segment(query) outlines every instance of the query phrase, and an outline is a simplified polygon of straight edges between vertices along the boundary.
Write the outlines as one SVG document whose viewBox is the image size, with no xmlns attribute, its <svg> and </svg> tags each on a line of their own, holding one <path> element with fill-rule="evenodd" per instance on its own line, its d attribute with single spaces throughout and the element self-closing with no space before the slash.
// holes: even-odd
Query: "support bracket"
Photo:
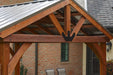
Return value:
<svg viewBox="0 0 113 75">
<path fill-rule="evenodd" d="M 62 34 L 62 35 L 66 41 L 72 41 L 75 36 L 75 34 L 74 32 L 72 36 L 70 36 L 70 31 L 68 31 L 68 36 L 65 35 L 63 31 Z"/>
</svg>

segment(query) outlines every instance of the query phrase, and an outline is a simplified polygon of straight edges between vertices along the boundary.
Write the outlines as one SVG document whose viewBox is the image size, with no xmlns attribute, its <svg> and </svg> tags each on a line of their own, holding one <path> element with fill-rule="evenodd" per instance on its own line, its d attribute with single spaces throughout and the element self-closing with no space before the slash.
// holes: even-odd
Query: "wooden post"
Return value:
<svg viewBox="0 0 113 75">
<path fill-rule="evenodd" d="M 70 5 L 66 5 L 68 6 L 65 6 L 64 19 L 64 24 L 65 22 L 64 28 L 67 36 L 69 30 L 70 32 L 71 30 L 71 10 Z"/>
<path fill-rule="evenodd" d="M 20 61 L 19 61 L 15 68 L 15 75 L 20 75 Z M 15 43 L 15 52 L 17 52 L 20 47 L 20 44 L 19 43 Z"/>
<path fill-rule="evenodd" d="M 10 48 L 8 43 L 2 43 L 4 42 L 0 43 L 0 57 L 1 71 L 1 75 L 8 75 L 8 66 L 10 55 Z"/>
<path fill-rule="evenodd" d="M 102 58 L 101 56 L 100 65 L 100 75 L 106 75 L 107 74 L 106 69 L 107 71 L 106 66 L 106 41 L 105 43 L 101 43 L 100 45 L 102 49 L 102 50 L 105 54 Z M 103 64 L 103 62 L 104 62 L 104 63 Z"/>
<path fill-rule="evenodd" d="M 100 45 L 93 43 L 85 43 L 89 46 L 87 47 L 90 47 L 92 50 L 96 55 L 99 59 L 100 63 L 100 75 L 106 75 L 106 42 L 102 43 L 100 43 Z M 100 51 L 101 51 L 101 52 L 100 53 Z"/>
<path fill-rule="evenodd" d="M 1 75 L 1 63 L 0 65 L 0 75 Z"/>
</svg>

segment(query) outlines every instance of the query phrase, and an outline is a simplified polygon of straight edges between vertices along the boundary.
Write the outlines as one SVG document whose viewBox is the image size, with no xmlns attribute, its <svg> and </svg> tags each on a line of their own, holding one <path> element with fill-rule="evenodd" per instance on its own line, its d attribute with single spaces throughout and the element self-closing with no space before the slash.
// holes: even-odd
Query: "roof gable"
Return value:
<svg viewBox="0 0 113 75">
<path fill-rule="evenodd" d="M 50 18 L 53 23 L 61 35 L 63 32 L 64 34 L 67 33 L 69 30 L 70 32 L 70 24 L 71 23 L 67 22 L 69 20 L 70 22 L 70 18 L 68 18 L 72 15 L 69 15 L 68 13 L 72 10 L 69 10 L 69 12 L 67 8 L 67 12 L 68 12 L 67 15 L 69 16 L 64 18 L 67 18 L 65 22 L 67 23 L 67 29 L 69 29 L 65 32 L 64 30 L 58 21 L 53 13 L 54 12 L 66 6 L 66 7 L 70 8 L 70 5 L 79 12 L 82 16 L 78 22 L 73 29 L 72 33 L 74 33 L 76 36 L 83 25 L 86 20 L 87 20 L 91 23 L 92 23 L 93 26 L 102 32 L 108 37 L 110 38 L 108 39 L 112 39 L 113 38 L 111 34 L 105 29 L 93 18 L 83 9 L 74 1 L 70 0 L 64 0 L 60 1 L 58 0 L 58 1 L 57 3 L 56 1 L 54 5 L 54 1 L 52 5 L 48 5 L 49 8 L 46 7 L 46 9 L 42 8 L 44 10 L 39 12 L 38 11 L 34 11 L 38 13 L 34 13 L 33 16 L 31 16 L 29 15 L 27 19 L 24 20 L 19 20 L 21 21 L 8 28 L 6 26 L 6 29 L 2 31 L 1 30 L 1 34 L 0 37 L 3 38 L 9 36 L 7 35 L 11 35 L 11 34 L 16 32 L 22 29 L 23 28 L 24 28 L 29 25 L 43 18 L 48 15 L 49 15 Z M 46 29 L 43 30 L 47 31 Z M 21 18 L 23 19 L 25 17 Z M 72 18 L 74 17 L 70 17 Z M 70 34 L 72 35 L 74 34 Z"/>
</svg>

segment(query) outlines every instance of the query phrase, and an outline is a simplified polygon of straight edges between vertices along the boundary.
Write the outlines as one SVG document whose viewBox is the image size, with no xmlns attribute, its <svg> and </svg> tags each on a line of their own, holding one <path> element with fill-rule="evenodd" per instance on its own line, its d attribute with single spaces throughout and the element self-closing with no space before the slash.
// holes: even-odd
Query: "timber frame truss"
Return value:
<svg viewBox="0 0 113 75">
<path fill-rule="evenodd" d="M 112 35 L 106 30 L 97 22 L 88 14 L 78 5 L 73 1 L 71 0 L 63 0 L 63 1 L 54 6 L 53 6 L 42 12 L 32 17 L 17 24 L 16 25 L 9 28 L 1 32 L 0 33 L 1 40 L 0 45 L 0 60 L 1 68 L 2 72 L 1 75 L 12 75 L 12 74 L 15 68 L 15 75 L 20 75 L 20 69 L 19 71 L 20 65 L 19 61 L 20 59 L 28 48 L 29 48 L 31 44 L 36 42 L 41 43 L 60 43 L 64 42 L 72 43 L 70 42 L 79 43 L 86 43 L 88 47 L 92 49 L 95 54 L 96 54 L 100 61 L 100 75 L 106 75 L 106 42 L 111 41 L 109 40 L 113 39 Z M 48 27 L 48 29 L 43 27 L 40 25 L 38 25 L 38 28 L 43 31 L 50 35 L 41 35 L 37 34 L 34 30 L 39 30 L 37 29 L 33 29 L 33 30 L 27 27 L 29 25 L 35 22 L 38 24 L 36 21 L 41 22 L 42 20 L 41 19 L 45 17 L 45 19 L 47 15 L 51 21 L 50 22 L 45 20 L 43 20 L 44 23 L 50 23 L 52 22 L 59 33 L 61 35 L 54 35 L 51 31 L 50 32 Z M 92 36 L 85 32 L 86 31 L 81 30 L 81 28 L 88 27 L 93 27 L 91 26 L 85 26 L 83 25 L 86 20 L 87 20 L 95 27 L 99 30 L 104 33 L 104 36 L 99 35 L 94 36 L 94 35 Z M 54 12 L 62 8 L 64 7 L 64 15 L 60 14 L 59 16 L 64 17 L 64 29 L 59 22 L 59 21 L 56 16 L 53 12 Z M 82 15 L 78 22 L 74 26 L 72 30 L 71 27 L 72 29 L 71 24 L 72 24 L 71 20 L 71 16 L 75 15 L 74 16 L 78 15 Z M 10 47 L 9 43 L 15 43 L 15 47 L 16 51 L 14 52 Z M 24 34 L 23 35 L 22 30 L 26 30 L 31 32 L 33 34 Z M 71 7 L 72 7 L 78 11 L 78 13 L 71 13 Z M 85 36 L 78 36 L 78 33 L 81 31 L 84 35 Z M 11 60 L 10 58 L 10 52 L 12 56 Z M 23 43 L 22 44 L 20 47 L 19 43 Z M 18 34 L 13 34 L 15 33 L 20 33 Z"/>
</svg>

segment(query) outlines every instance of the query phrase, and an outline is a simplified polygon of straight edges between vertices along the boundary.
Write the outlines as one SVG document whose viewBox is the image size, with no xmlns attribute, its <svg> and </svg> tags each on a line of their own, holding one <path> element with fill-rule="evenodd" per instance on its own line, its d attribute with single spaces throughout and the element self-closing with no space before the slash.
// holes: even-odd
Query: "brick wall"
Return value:
<svg viewBox="0 0 113 75">
<path fill-rule="evenodd" d="M 27 71 L 27 75 L 35 75 L 35 44 L 32 44 L 29 48 L 24 54 L 22 58 L 22 62 L 21 62 L 25 67 L 26 69 L 27 67 L 28 73 Z"/>
<path fill-rule="evenodd" d="M 8 5 L 12 4 L 25 2 L 32 1 L 34 0 L 0 0 L 0 5 Z"/>
<path fill-rule="evenodd" d="M 82 43 L 70 43 L 69 46 L 70 50 L 69 48 L 69 62 L 61 62 L 61 44 L 59 43 L 40 43 L 38 47 L 39 48 L 38 51 L 38 75 L 46 75 L 45 70 L 48 69 L 52 69 L 56 70 L 57 68 L 65 68 L 66 70 L 66 74 L 69 75 L 82 75 L 82 59 L 83 61 L 82 54 L 83 56 L 82 52 L 83 54 L 82 48 L 83 50 L 82 45 Z M 32 47 L 34 47 L 34 43 L 27 52 L 26 50 L 26 52 L 23 57 L 23 64 L 27 67 L 28 71 L 28 74 L 26 75 L 35 75 L 34 72 L 35 74 L 34 70 L 35 68 L 34 64 L 35 66 L 35 60 L 34 58 L 35 54 L 34 56 L 35 51 L 33 50 L 36 50 Z M 56 71 L 54 72 L 57 73 Z"/>
</svg>

